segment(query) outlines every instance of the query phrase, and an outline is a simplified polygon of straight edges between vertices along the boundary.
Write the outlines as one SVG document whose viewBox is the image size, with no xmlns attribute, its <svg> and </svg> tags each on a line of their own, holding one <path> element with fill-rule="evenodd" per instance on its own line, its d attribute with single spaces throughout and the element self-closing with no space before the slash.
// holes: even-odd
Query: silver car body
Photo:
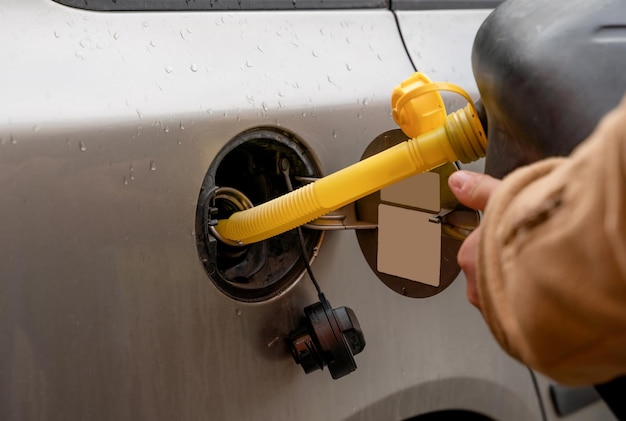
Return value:
<svg viewBox="0 0 626 421">
<path fill-rule="evenodd" d="M 517 420 L 539 419 L 539 410 L 528 371 L 499 350 L 477 311 L 466 302 L 463 276 L 444 292 L 431 298 L 416 300 L 400 296 L 380 282 L 365 263 L 353 232 L 327 233 L 312 268 L 333 305 L 349 305 L 358 314 L 368 345 L 356 358 L 357 371 L 335 382 L 325 370 L 305 375 L 285 350 L 283 339 L 316 295 L 305 275 L 286 293 L 262 303 L 246 304 L 223 296 L 209 280 L 197 256 L 194 225 L 200 183 L 218 151 L 234 136 L 252 127 L 279 127 L 293 132 L 307 144 L 326 175 L 359 160 L 364 149 L 378 134 L 396 127 L 391 117 L 389 100 L 392 88 L 414 71 L 411 61 L 435 79 L 458 83 L 477 98 L 469 57 L 473 35 L 489 10 L 410 11 L 360 10 L 153 12 L 97 12 L 67 7 L 49 0 L 3 0 L 0 6 L 0 195 L 0 420 L 104 420 L 147 419 L 276 420 L 398 420 L 443 409 L 475 411 L 496 419 Z M 579 413 L 579 420 L 606 416 L 606 409 L 597 405 Z M 459 104 L 446 96 L 450 108 Z"/>
</svg>

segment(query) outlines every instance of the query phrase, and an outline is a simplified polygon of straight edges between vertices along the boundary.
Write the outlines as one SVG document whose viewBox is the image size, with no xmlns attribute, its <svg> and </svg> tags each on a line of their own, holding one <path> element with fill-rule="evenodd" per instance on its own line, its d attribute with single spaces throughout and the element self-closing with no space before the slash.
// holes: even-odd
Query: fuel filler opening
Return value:
<svg viewBox="0 0 626 421">
<path fill-rule="evenodd" d="M 301 256 L 298 232 L 292 230 L 257 243 L 244 245 L 221 237 L 215 228 L 218 220 L 227 218 L 235 212 L 248 209 L 282 195 L 290 190 L 279 162 L 288 160 L 290 171 L 289 177 L 294 188 L 300 187 L 307 177 L 320 177 L 321 173 L 317 162 L 302 141 L 289 132 L 275 128 L 255 128 L 239 134 L 225 145 L 212 162 L 204 179 L 199 196 L 196 214 L 196 240 L 199 257 L 209 278 L 221 292 L 233 299 L 246 302 L 258 302 L 267 300 L 285 292 L 301 278 L 306 268 Z M 304 230 L 304 241 L 307 254 L 313 260 L 322 241 L 323 231 Z"/>
</svg>

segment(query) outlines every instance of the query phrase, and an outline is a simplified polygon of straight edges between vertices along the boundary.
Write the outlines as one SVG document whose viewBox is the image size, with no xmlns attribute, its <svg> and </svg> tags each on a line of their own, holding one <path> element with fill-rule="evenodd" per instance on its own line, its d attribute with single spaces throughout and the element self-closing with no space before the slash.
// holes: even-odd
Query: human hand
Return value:
<svg viewBox="0 0 626 421">
<path fill-rule="evenodd" d="M 500 180 L 494 178 L 484 174 L 467 171 L 457 171 L 452 174 L 448 180 L 449 187 L 461 203 L 471 208 L 481 211 L 485 209 L 488 200 L 491 194 L 499 184 Z M 480 225 L 474 232 L 467 237 L 463 243 L 458 253 L 457 260 L 466 277 L 466 294 L 469 301 L 480 310 L 480 298 L 476 283 L 476 272 L 478 256 L 478 247 L 480 236 Z"/>
</svg>

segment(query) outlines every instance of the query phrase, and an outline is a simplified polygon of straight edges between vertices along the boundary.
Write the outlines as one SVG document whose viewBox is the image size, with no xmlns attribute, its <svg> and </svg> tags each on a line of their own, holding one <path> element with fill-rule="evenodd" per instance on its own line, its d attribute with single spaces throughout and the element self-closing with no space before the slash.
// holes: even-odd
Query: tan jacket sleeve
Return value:
<svg viewBox="0 0 626 421">
<path fill-rule="evenodd" d="M 507 176 L 489 199 L 482 223 L 477 274 L 478 289 L 484 318 L 497 339 L 506 351 L 531 367 L 562 383 L 572 385 L 598 383 L 626 374 L 626 98 L 619 107 L 603 119 L 592 135 L 567 158 L 549 159 L 520 169 Z"/>
</svg>

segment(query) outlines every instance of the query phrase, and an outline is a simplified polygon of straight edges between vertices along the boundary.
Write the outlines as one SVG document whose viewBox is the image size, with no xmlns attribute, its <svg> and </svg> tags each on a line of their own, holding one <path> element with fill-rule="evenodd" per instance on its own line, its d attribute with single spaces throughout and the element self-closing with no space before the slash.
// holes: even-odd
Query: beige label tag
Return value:
<svg viewBox="0 0 626 421">
<path fill-rule="evenodd" d="M 381 190 L 381 201 L 388 202 L 435 212 L 439 212 L 440 208 L 440 191 L 439 174 L 431 172 L 427 172 L 410 177 L 397 183 L 391 185 Z"/>
<path fill-rule="evenodd" d="M 431 223 L 428 219 L 433 214 L 382 204 L 378 207 L 378 271 L 403 278 L 437 287 L 439 283 L 441 244 L 441 228 L 439 224 Z"/>
</svg>

